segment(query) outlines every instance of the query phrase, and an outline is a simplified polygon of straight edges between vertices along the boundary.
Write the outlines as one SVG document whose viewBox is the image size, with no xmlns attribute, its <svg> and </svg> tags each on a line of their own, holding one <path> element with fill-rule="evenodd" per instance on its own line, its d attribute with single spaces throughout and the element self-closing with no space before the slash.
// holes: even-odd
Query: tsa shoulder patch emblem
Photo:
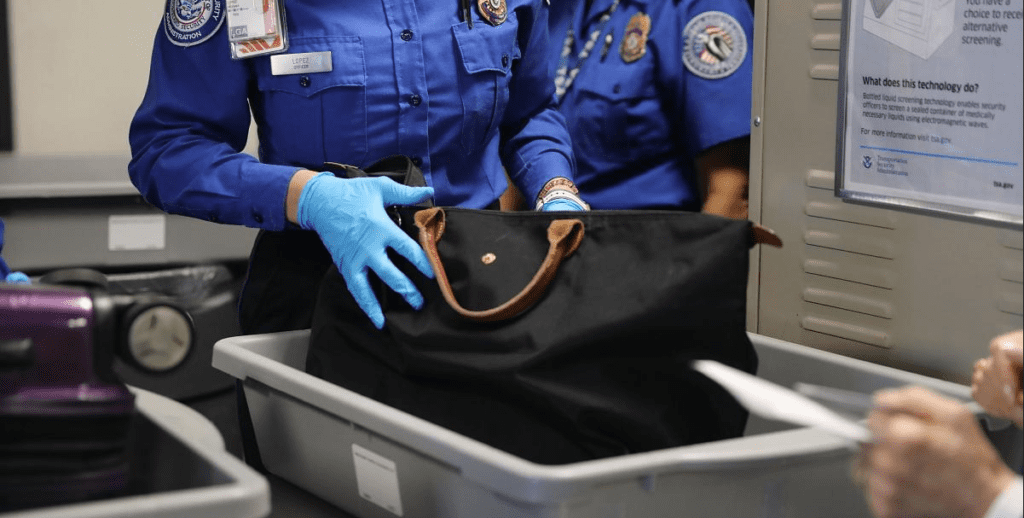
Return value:
<svg viewBox="0 0 1024 518">
<path fill-rule="evenodd" d="M 223 0 L 167 0 L 167 11 L 164 17 L 164 30 L 167 37 L 173 44 L 186 47 L 202 43 L 214 35 L 222 24 L 226 15 L 223 4 Z"/>
<path fill-rule="evenodd" d="M 744 30 L 738 21 L 732 16 L 726 13 L 717 11 L 709 11 L 696 16 L 686 26 L 683 32 L 684 46 L 682 59 L 687 69 L 697 76 L 708 79 L 717 79 L 727 77 L 737 70 L 745 59 L 748 49 L 748 44 Z"/>
</svg>

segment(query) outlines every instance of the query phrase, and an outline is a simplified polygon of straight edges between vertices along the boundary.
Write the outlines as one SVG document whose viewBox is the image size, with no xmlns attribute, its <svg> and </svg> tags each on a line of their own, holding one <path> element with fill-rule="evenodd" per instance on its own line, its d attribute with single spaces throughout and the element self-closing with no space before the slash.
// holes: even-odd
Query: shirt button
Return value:
<svg viewBox="0 0 1024 518">
<path fill-rule="evenodd" d="M 254 212 L 253 217 L 256 223 L 261 224 L 263 223 L 263 218 L 259 213 L 255 213 Z"/>
<path fill-rule="evenodd" d="M 402 31 L 401 30 L 400 36 L 403 41 L 410 41 L 413 37 L 413 33 L 410 29 L 406 29 Z"/>
<path fill-rule="evenodd" d="M 613 92 L 617 94 L 620 93 L 621 89 L 621 86 L 619 85 L 615 85 L 613 88 Z"/>
<path fill-rule="evenodd" d="M 411 162 L 417 167 L 421 167 L 423 162 L 421 158 L 417 156 L 418 157 L 412 157 Z"/>
<path fill-rule="evenodd" d="M 305 88 L 310 86 L 311 82 L 310 78 L 307 76 L 301 76 L 299 80 L 299 83 L 301 87 Z"/>
<path fill-rule="evenodd" d="M 421 104 L 422 100 L 421 96 L 417 95 L 418 94 L 414 94 L 409 96 L 408 101 L 410 105 L 414 106 L 418 106 Z"/>
<path fill-rule="evenodd" d="M 507 68 L 509 64 L 509 58 L 508 54 L 503 54 L 501 61 L 503 68 Z"/>
</svg>

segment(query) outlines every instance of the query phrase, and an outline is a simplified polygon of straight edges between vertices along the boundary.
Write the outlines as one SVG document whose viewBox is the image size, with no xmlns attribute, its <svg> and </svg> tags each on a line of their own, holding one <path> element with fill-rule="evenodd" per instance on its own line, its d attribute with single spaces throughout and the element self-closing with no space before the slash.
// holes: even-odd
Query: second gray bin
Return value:
<svg viewBox="0 0 1024 518">
<path fill-rule="evenodd" d="M 223 339 L 214 346 L 213 365 L 242 381 L 259 449 L 265 468 L 360 518 L 425 517 L 478 518 L 625 518 L 689 517 L 706 518 L 774 518 L 869 517 L 862 494 L 849 480 L 853 451 L 847 442 L 813 429 L 795 427 L 751 417 L 744 437 L 708 443 L 559 466 L 536 465 L 304 373 L 308 330 Z M 757 335 L 750 335 L 760 357 L 759 377 L 787 386 L 805 382 L 864 392 L 915 383 L 967 401 L 969 388 Z M 1021 449 L 1020 433 L 1011 427 L 993 435 L 1000 437 L 1004 456 L 1019 464 Z"/>
</svg>

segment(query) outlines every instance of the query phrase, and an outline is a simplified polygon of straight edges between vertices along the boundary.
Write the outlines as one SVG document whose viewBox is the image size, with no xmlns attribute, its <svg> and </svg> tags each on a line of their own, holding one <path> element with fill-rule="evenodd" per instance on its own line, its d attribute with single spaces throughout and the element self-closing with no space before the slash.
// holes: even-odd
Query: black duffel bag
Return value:
<svg viewBox="0 0 1024 518">
<path fill-rule="evenodd" d="M 386 319 L 384 330 L 377 330 L 357 306 L 340 274 L 332 267 L 323 280 L 313 315 L 307 372 L 345 388 L 533 462 L 560 464 L 736 437 L 743 433 L 748 413 L 720 387 L 687 366 L 692 359 L 712 359 L 755 374 L 758 359 L 745 331 L 749 248 L 760 241 L 779 244 L 773 234 L 748 222 L 695 213 L 666 211 L 516 212 L 404 207 L 392 210 L 400 227 L 425 247 L 438 280 L 425 278 L 405 259 L 392 253 L 395 264 L 417 285 L 426 302 L 418 312 L 370 273 Z"/>
</svg>

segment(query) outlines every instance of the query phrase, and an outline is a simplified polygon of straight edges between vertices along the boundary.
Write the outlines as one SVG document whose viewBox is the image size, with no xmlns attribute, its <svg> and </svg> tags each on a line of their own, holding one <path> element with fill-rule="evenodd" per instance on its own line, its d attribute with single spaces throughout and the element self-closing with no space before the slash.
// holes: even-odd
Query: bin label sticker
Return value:
<svg viewBox="0 0 1024 518">
<path fill-rule="evenodd" d="M 163 250 L 166 248 L 166 215 L 124 215 L 122 216 L 110 216 L 108 222 L 108 250 L 113 251 Z"/>
<path fill-rule="evenodd" d="M 396 463 L 358 445 L 353 444 L 352 448 L 358 491 L 361 497 L 399 516 L 403 516 L 403 512 L 400 497 Z"/>
</svg>

